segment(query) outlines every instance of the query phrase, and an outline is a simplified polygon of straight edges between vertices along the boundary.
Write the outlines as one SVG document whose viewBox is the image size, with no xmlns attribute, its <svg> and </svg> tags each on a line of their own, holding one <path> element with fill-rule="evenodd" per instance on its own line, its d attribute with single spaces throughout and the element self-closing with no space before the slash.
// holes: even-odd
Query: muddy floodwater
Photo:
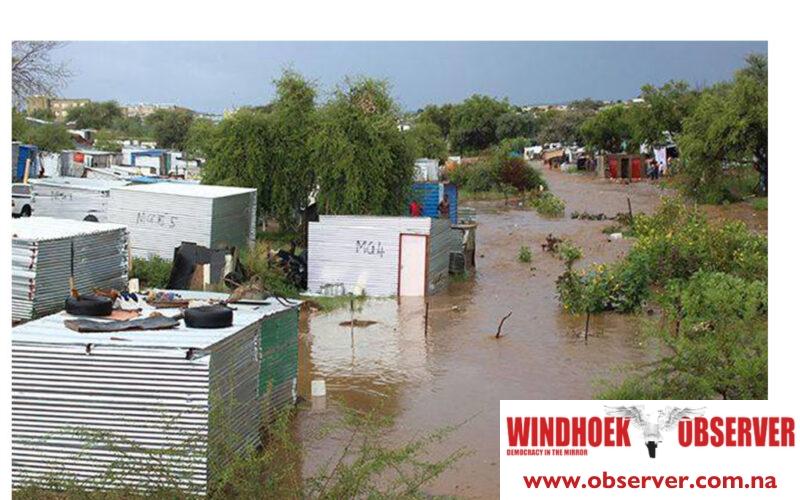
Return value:
<svg viewBox="0 0 800 500">
<path fill-rule="evenodd" d="M 374 409 L 395 419 L 386 438 L 401 443 L 448 425 L 464 423 L 443 442 L 432 445 L 431 456 L 440 458 L 462 446 L 473 451 L 426 488 L 429 493 L 481 498 L 497 497 L 499 489 L 499 399 L 591 399 L 600 389 L 602 380 L 620 380 L 622 367 L 654 359 L 652 349 L 637 335 L 640 318 L 611 314 L 591 317 L 589 343 L 582 338 L 584 318 L 571 316 L 559 308 L 554 281 L 563 270 L 563 262 L 540 249 L 547 234 L 570 240 L 582 248 L 585 256 L 576 265 L 617 260 L 627 252 L 630 241 L 609 241 L 602 229 L 614 222 L 570 219 L 571 211 L 613 214 L 628 211 L 628 196 L 634 212 L 652 212 L 665 192 L 655 185 L 646 182 L 622 185 L 589 176 L 543 171 L 551 190 L 567 203 L 564 218 L 545 219 L 533 211 L 496 202 L 461 203 L 478 209 L 477 270 L 474 279 L 450 284 L 448 289 L 430 298 L 428 327 L 426 336 L 423 299 L 369 300 L 356 311 L 355 318 L 376 323 L 355 329 L 339 324 L 351 320 L 350 309 L 302 315 L 299 393 L 310 400 L 311 379 L 325 379 L 329 399 L 363 410 Z M 336 414 L 336 406 L 330 403 L 325 411 L 302 410 L 298 419 L 298 431 L 309 451 L 305 467 L 312 470 L 341 446 L 337 440 L 318 441 L 311 438 L 314 429 Z M 766 230 L 766 212 L 755 213 L 747 205 L 719 210 L 715 217 L 730 212 L 755 229 Z M 516 258 L 522 245 L 532 248 L 533 262 L 523 263 Z M 493 338 L 501 318 L 510 312 L 501 339 Z"/>
</svg>

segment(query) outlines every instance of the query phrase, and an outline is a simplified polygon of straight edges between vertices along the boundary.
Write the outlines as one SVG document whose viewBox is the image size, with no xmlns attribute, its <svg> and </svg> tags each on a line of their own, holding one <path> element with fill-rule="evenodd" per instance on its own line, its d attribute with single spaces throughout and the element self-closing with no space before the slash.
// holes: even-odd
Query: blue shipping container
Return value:
<svg viewBox="0 0 800 500">
<path fill-rule="evenodd" d="M 454 184 L 438 182 L 419 182 L 412 185 L 412 197 L 422 204 L 422 216 L 433 217 L 438 217 L 438 205 L 443 198 L 444 194 L 448 195 L 450 205 L 449 210 L 449 217 L 452 224 L 457 223 L 457 209 L 458 199 L 457 188 Z"/>
<path fill-rule="evenodd" d="M 19 148 L 18 156 L 14 180 L 20 181 L 24 178 L 26 162 L 29 158 L 31 161 L 31 165 L 29 169 L 29 177 L 34 178 L 38 176 L 38 147 L 31 145 L 20 145 Z"/>
</svg>

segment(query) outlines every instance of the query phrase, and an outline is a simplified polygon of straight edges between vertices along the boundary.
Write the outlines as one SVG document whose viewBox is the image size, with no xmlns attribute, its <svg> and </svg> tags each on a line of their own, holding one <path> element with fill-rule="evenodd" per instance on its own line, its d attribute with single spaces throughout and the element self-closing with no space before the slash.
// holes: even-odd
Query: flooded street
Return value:
<svg viewBox="0 0 800 500">
<path fill-rule="evenodd" d="M 377 321 L 374 325 L 352 329 L 339 323 L 351 320 L 349 308 L 329 313 L 304 314 L 301 323 L 300 394 L 310 400 L 311 379 L 325 379 L 329 398 L 361 410 L 375 409 L 396 419 L 388 438 L 400 443 L 448 425 L 464 423 L 443 442 L 430 448 L 434 457 L 444 456 L 462 446 L 473 452 L 436 480 L 427 491 L 433 494 L 454 494 L 469 497 L 491 498 L 498 496 L 499 404 L 500 399 L 591 399 L 601 388 L 600 381 L 621 379 L 620 367 L 653 359 L 654 353 L 637 338 L 638 317 L 612 314 L 591 317 L 589 344 L 582 339 L 584 318 L 564 314 L 556 296 L 555 280 L 563 271 L 563 262 L 540 248 L 548 233 L 573 242 L 584 250 L 584 258 L 575 265 L 616 260 L 628 250 L 630 241 L 609 241 L 602 230 L 614 221 L 590 221 L 570 219 L 571 211 L 614 214 L 628 211 L 628 196 L 634 212 L 652 212 L 665 192 L 655 185 L 643 182 L 626 186 L 587 176 L 543 171 L 551 190 L 566 202 L 565 217 L 547 220 L 532 210 L 501 206 L 502 202 L 461 203 L 478 208 L 477 271 L 474 280 L 452 283 L 447 290 L 430 298 L 428 331 L 426 336 L 423 299 L 369 300 L 354 314 L 357 319 Z M 337 451 L 336 440 L 318 442 L 309 438 L 313 430 L 336 414 L 335 406 L 330 404 L 326 412 L 301 411 L 298 430 L 311 451 L 305 465 L 310 470 Z M 518 262 L 517 255 L 522 245 L 530 247 L 534 255 L 531 263 Z M 766 213 L 746 213 L 755 227 L 766 226 Z M 500 319 L 511 311 L 500 340 L 494 338 Z"/>
</svg>

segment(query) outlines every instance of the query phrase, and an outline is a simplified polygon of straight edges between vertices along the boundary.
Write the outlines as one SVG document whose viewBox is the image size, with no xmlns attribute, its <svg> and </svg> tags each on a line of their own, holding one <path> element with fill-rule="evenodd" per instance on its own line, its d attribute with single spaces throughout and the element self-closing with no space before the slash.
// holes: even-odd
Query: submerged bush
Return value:
<svg viewBox="0 0 800 500">
<path fill-rule="evenodd" d="M 565 208 L 565 203 L 559 198 L 551 192 L 543 192 L 535 196 L 531 200 L 531 204 L 540 215 L 548 217 L 558 217 L 563 216 Z"/>
<path fill-rule="evenodd" d="M 667 346 L 667 355 L 659 360 L 645 373 L 630 378 L 618 386 L 603 393 L 602 397 L 614 399 L 703 399 L 712 398 L 735 399 L 766 399 L 768 394 L 767 321 L 767 287 L 763 281 L 750 281 L 724 273 L 702 271 L 687 280 L 675 280 L 669 283 L 665 292 L 658 297 L 664 311 L 664 318 L 650 323 L 649 334 Z"/>
<path fill-rule="evenodd" d="M 716 398 L 756 399 L 767 397 L 767 237 L 750 231 L 739 220 L 713 226 L 695 209 L 688 208 L 679 201 L 667 199 L 654 215 L 636 215 L 632 225 L 632 233 L 637 239 L 625 259 L 611 265 L 594 265 L 578 272 L 569 268 L 557 280 L 558 295 L 565 309 L 574 313 L 594 313 L 603 311 L 634 312 L 649 298 L 659 304 L 663 313 L 661 319 L 648 323 L 648 334 L 658 340 L 668 354 L 646 370 L 603 393 L 602 397 L 617 399 L 693 399 Z"/>
<path fill-rule="evenodd" d="M 611 265 L 595 265 L 578 273 L 569 268 L 557 281 L 557 289 L 562 303 L 567 310 L 575 312 L 587 312 L 578 305 L 586 303 L 583 297 L 586 293 L 599 294 L 591 303 L 596 305 L 594 312 L 604 311 L 631 312 L 637 310 L 648 297 L 652 286 L 663 287 L 673 280 L 679 279 L 686 280 L 701 271 L 726 273 L 747 280 L 768 280 L 767 237 L 752 232 L 740 221 L 727 222 L 720 226 L 712 226 L 701 213 L 684 205 L 676 199 L 667 199 L 654 215 L 636 215 L 633 225 L 633 233 L 637 239 L 630 251 L 623 260 Z"/>
<path fill-rule="evenodd" d="M 567 269 L 571 269 L 574 263 L 578 260 L 582 258 L 583 254 L 581 248 L 566 240 L 558 243 L 557 254 L 560 259 L 565 262 Z"/>
<path fill-rule="evenodd" d="M 518 260 L 522 262 L 527 263 L 531 262 L 532 258 L 532 254 L 531 249 L 527 246 L 521 246 L 518 255 Z"/>
</svg>

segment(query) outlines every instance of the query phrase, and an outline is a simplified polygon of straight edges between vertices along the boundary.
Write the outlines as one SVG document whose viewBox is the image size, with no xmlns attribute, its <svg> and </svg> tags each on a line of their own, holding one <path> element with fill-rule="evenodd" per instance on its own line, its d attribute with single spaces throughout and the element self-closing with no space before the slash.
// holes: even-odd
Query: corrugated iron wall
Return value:
<svg viewBox="0 0 800 500">
<path fill-rule="evenodd" d="M 308 290 L 313 293 L 324 293 L 328 286 L 342 284 L 345 293 L 351 293 L 360 287 L 370 296 L 393 296 L 397 294 L 398 278 L 399 240 L 401 233 L 428 235 L 430 231 L 432 218 L 424 217 L 333 216 L 320 216 L 320 222 L 309 223 L 308 268 Z"/>
<path fill-rule="evenodd" d="M 108 212 L 109 220 L 129 226 L 133 256 L 146 258 L 154 254 L 168 260 L 172 260 L 175 248 L 183 242 L 191 242 L 212 248 L 232 246 L 242 249 L 246 248 L 254 235 L 255 222 L 252 202 L 255 198 L 250 192 L 214 198 L 153 192 L 142 190 L 114 189 L 111 194 Z"/>
<path fill-rule="evenodd" d="M 449 257 L 451 252 L 460 251 L 461 245 L 461 235 L 460 231 L 452 229 L 449 221 L 438 219 L 432 219 L 432 224 L 428 249 L 428 293 L 435 293 L 445 287 L 449 281 Z"/>
<path fill-rule="evenodd" d="M 457 205 L 458 201 L 457 192 L 457 188 L 454 184 L 437 182 L 419 182 L 412 185 L 412 199 L 415 199 L 422 204 L 422 209 L 423 216 L 437 218 L 439 217 L 438 206 L 445 193 L 448 194 L 450 205 L 449 215 L 451 223 L 457 223 Z"/>
<path fill-rule="evenodd" d="M 278 410 L 296 401 L 298 307 L 277 310 L 275 304 L 264 306 L 239 306 L 237 325 L 226 330 L 194 330 L 181 326 L 179 332 L 141 332 L 124 343 L 108 345 L 109 339 L 94 337 L 81 344 L 61 337 L 64 314 L 50 316 L 12 329 L 12 482 L 17 487 L 55 475 L 62 481 L 79 480 L 91 490 L 128 486 L 148 490 L 160 486 L 177 486 L 195 494 L 206 494 L 209 479 L 245 448 L 259 444 L 262 426 L 269 423 Z M 273 391 L 262 391 L 262 381 L 274 384 Z M 145 338 L 153 345 L 135 345 L 136 340 Z M 219 338 L 208 346 L 208 339 Z"/>
<path fill-rule="evenodd" d="M 118 486 L 136 486 L 174 483 L 192 492 L 204 493 L 207 481 L 206 458 L 207 452 L 209 356 L 188 360 L 183 349 L 138 349 L 96 346 L 89 356 L 85 345 L 47 345 L 12 342 L 12 483 L 15 488 L 56 473 L 59 480 L 78 480 L 89 487 L 108 487 L 106 481 L 113 476 Z"/>
<path fill-rule="evenodd" d="M 276 412 L 286 404 L 295 400 L 298 368 L 298 353 L 299 341 L 298 337 L 299 309 L 295 308 L 265 318 L 262 324 L 260 332 L 260 367 L 258 379 L 258 394 L 262 413 L 261 418 L 268 422 Z"/>
</svg>

